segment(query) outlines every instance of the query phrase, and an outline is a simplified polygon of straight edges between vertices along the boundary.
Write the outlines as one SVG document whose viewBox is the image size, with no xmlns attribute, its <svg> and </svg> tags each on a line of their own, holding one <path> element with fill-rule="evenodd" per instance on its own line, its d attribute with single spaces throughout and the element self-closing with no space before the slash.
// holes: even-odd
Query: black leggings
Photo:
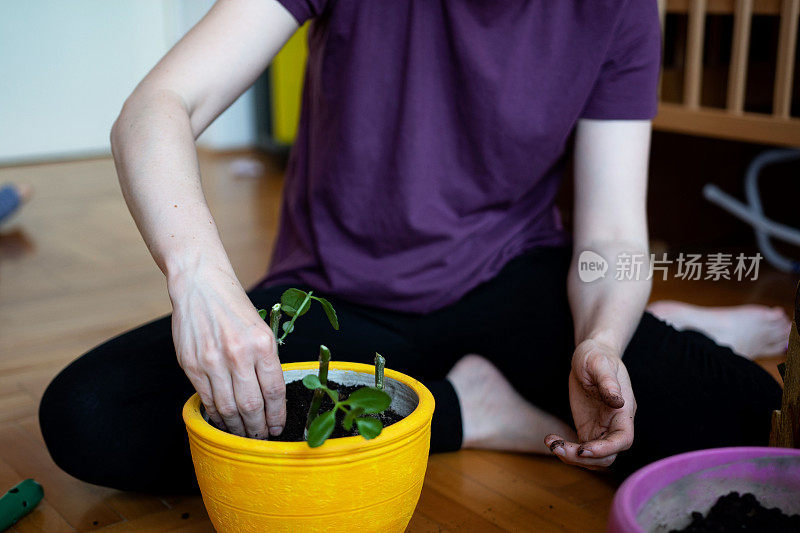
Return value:
<svg viewBox="0 0 800 533">
<path fill-rule="evenodd" d="M 330 297 L 340 317 L 341 331 L 333 331 L 318 306 L 298 321 L 297 328 L 281 349 L 281 362 L 316 360 L 319 343 L 331 348 L 334 359 L 370 363 L 376 350 L 387 356 L 387 366 L 421 379 L 432 391 L 436 401 L 431 444 L 432 452 L 455 450 L 462 444 L 459 401 L 445 374 L 466 353 L 478 353 L 490 359 L 528 401 L 571 424 L 567 382 L 574 343 L 572 321 L 566 296 L 566 275 L 571 254 L 564 248 L 545 248 L 526 254 L 511 261 L 496 278 L 476 288 L 455 304 L 426 315 L 406 314 L 359 306 Z M 194 490 L 196 485 L 180 409 L 194 390 L 177 363 L 171 336 L 170 317 L 164 317 L 106 342 L 70 364 L 49 384 L 40 407 L 40 421 L 46 444 L 55 462 L 69 473 L 88 482 L 122 489 L 152 491 Z M 771 412 L 780 406 L 781 387 L 760 367 L 696 332 L 679 332 L 645 312 L 623 359 L 630 374 L 638 407 L 633 448 L 619 455 L 612 469 L 623 474 L 662 457 L 694 449 L 738 445 L 766 445 L 768 438 Z M 252 290 L 249 294 L 256 308 L 271 308 L 286 286 Z"/>
</svg>

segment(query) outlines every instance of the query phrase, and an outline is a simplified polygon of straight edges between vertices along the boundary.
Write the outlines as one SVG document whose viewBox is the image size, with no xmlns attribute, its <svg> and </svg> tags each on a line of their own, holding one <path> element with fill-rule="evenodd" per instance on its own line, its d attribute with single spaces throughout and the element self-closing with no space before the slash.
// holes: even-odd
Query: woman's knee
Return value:
<svg viewBox="0 0 800 533">
<path fill-rule="evenodd" d="M 45 391 L 40 406 L 40 424 L 47 448 L 56 464 L 69 474 L 86 482 L 126 490 L 191 490 L 195 486 L 184 428 L 181 419 L 181 405 L 191 395 L 191 386 L 177 368 L 174 372 L 155 361 L 150 364 L 125 365 L 123 361 L 91 352 L 67 367 L 55 377 Z"/>
<path fill-rule="evenodd" d="M 40 404 L 39 419 L 42 432 L 48 451 L 56 464 L 70 474 L 80 479 L 94 483 L 99 481 L 94 471 L 97 465 L 102 464 L 102 450 L 98 448 L 98 429 L 104 425 L 105 414 L 103 410 L 108 408 L 113 401 L 105 396 L 98 386 L 100 382 L 97 377 L 85 376 L 72 364 L 62 371 L 54 378 L 45 391 Z"/>
</svg>

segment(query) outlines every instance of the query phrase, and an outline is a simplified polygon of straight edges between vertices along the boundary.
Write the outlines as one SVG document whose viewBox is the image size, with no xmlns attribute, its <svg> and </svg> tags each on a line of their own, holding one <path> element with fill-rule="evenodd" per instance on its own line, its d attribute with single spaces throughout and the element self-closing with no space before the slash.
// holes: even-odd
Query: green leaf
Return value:
<svg viewBox="0 0 800 533">
<path fill-rule="evenodd" d="M 290 288 L 285 291 L 281 297 L 281 309 L 290 316 L 293 317 L 297 315 L 301 316 L 309 310 L 310 306 L 310 300 L 306 301 L 308 293 L 295 288 Z M 304 300 L 306 303 L 303 305 Z M 299 314 L 298 309 L 300 309 Z"/>
<path fill-rule="evenodd" d="M 364 387 L 355 391 L 347 398 L 346 403 L 353 408 L 361 408 L 365 414 L 369 414 L 380 413 L 389 407 L 391 403 L 391 398 L 385 391 L 372 387 Z"/>
<path fill-rule="evenodd" d="M 307 436 L 307 442 L 310 447 L 314 448 L 322 445 L 327 438 L 332 434 L 335 424 L 335 411 L 328 411 L 315 418 L 308 429 Z"/>
<path fill-rule="evenodd" d="M 282 328 L 286 334 L 287 334 L 291 333 L 294 329 L 294 325 L 291 321 L 287 321 L 282 324 Z"/>
<path fill-rule="evenodd" d="M 335 330 L 339 330 L 339 324 L 337 315 L 332 305 L 329 301 L 325 299 L 320 297 L 312 296 L 312 299 L 316 300 L 321 304 L 326 315 L 328 319 L 332 326 Z"/>
<path fill-rule="evenodd" d="M 346 430 L 351 430 L 355 417 L 359 416 L 364 413 L 362 408 L 354 408 L 349 410 L 345 416 L 343 420 L 343 425 Z"/>
<path fill-rule="evenodd" d="M 339 399 L 338 391 L 326 388 L 326 389 L 329 393 L 329 395 L 334 403 L 338 403 Z"/>
<path fill-rule="evenodd" d="M 355 419 L 356 424 L 359 432 L 364 438 L 368 440 L 376 437 L 381 433 L 383 426 L 380 420 L 372 417 L 360 417 Z"/>
<path fill-rule="evenodd" d="M 304 377 L 302 381 L 305 387 L 312 390 L 316 390 L 318 388 L 323 387 L 317 375 L 313 374 L 309 374 Z"/>
<path fill-rule="evenodd" d="M 264 309 L 259 309 L 258 312 L 259 316 L 263 319 L 266 319 L 267 315 L 267 311 Z"/>
</svg>

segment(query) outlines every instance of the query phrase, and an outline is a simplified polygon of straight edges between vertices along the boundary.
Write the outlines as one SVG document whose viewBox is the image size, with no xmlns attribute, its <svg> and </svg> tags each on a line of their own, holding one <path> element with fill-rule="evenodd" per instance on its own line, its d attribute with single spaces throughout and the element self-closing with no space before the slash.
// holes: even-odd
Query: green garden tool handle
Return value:
<svg viewBox="0 0 800 533">
<path fill-rule="evenodd" d="M 30 512 L 36 507 L 43 497 L 43 489 L 41 485 L 32 479 L 26 479 L 12 488 L 0 498 L 0 531 L 4 531 Z"/>
</svg>

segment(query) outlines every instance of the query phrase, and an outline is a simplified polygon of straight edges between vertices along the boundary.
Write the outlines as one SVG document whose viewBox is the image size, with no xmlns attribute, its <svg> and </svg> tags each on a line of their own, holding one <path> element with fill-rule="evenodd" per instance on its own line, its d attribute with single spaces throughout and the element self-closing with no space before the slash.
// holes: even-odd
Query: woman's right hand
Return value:
<svg viewBox="0 0 800 533">
<path fill-rule="evenodd" d="M 168 288 L 173 307 L 172 332 L 178 361 L 198 393 L 213 423 L 233 434 L 261 439 L 280 434 L 286 421 L 285 387 L 273 333 L 254 307 L 232 271 L 212 266 L 200 266 L 168 278 Z"/>
</svg>

